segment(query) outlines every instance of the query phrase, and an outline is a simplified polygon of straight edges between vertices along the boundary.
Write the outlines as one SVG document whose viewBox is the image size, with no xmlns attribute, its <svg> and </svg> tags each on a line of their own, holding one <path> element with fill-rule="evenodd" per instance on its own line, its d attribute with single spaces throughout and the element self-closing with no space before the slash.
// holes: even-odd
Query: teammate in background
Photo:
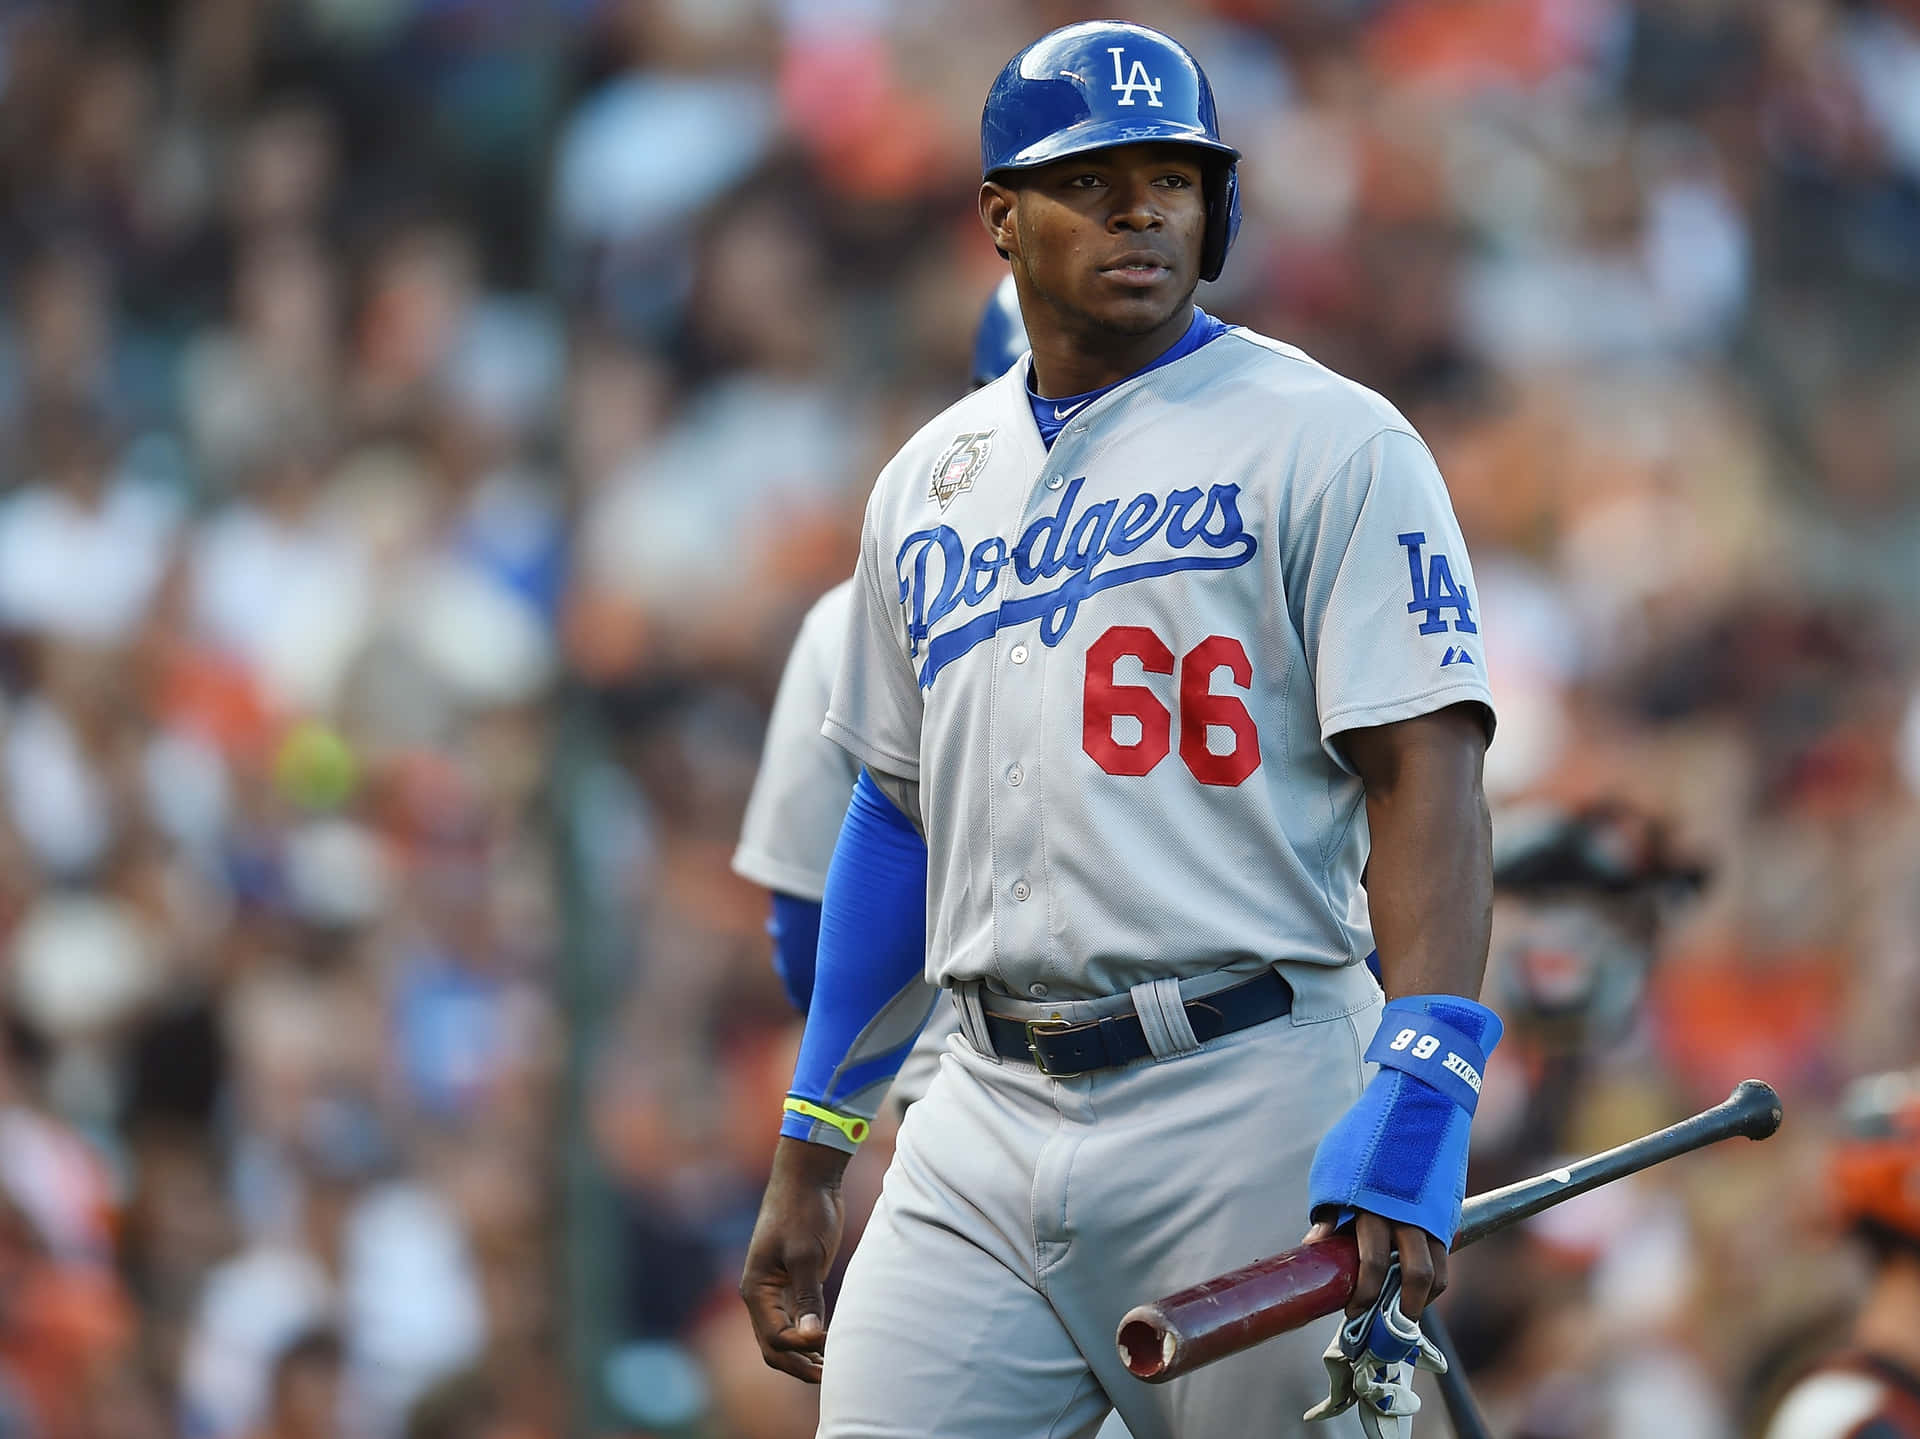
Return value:
<svg viewBox="0 0 1920 1439">
<path fill-rule="evenodd" d="M 1872 1285 L 1842 1353 L 1820 1364 L 1786 1393 L 1767 1431 L 1767 1439 L 1920 1439 L 1920 1071 L 1880 1075 L 1853 1085 L 1842 1106 L 1848 1131 L 1831 1156 L 1830 1171 L 1838 1215 L 1870 1252 L 1874 1261 Z"/>
<path fill-rule="evenodd" d="M 1158 1388 L 1126 1376 L 1112 1337 L 1128 1306 L 1297 1243 L 1304 1226 L 1354 1225 L 1363 1261 L 1354 1307 L 1395 1343 L 1440 1288 L 1464 1190 L 1468 1124 L 1499 1021 L 1476 1001 L 1487 952 L 1491 880 L 1481 765 L 1492 722 L 1469 564 L 1443 483 L 1423 443 L 1391 405 L 1284 344 L 1220 323 L 1191 303 L 1198 282 L 1219 275 L 1237 230 L 1236 151 L 1220 138 L 1207 79 L 1179 44 L 1145 27 L 1099 21 L 1056 30 L 1012 60 L 990 90 L 983 116 L 981 218 L 1012 270 L 1033 353 L 923 429 L 883 471 L 870 502 L 826 731 L 863 763 L 825 886 L 814 999 L 742 1288 L 766 1362 L 822 1387 L 823 1439 L 1084 1439 L 1115 1406 L 1139 1439 L 1214 1439 L 1290 1431 L 1327 1386 L 1322 1333 L 1301 1332 Z M 938 991 L 951 991 L 964 1037 L 904 1122 L 880 1203 L 851 1262 L 829 1342 L 820 1285 L 840 1239 L 840 1177 Z M 1388 1003 L 1365 965 L 1376 945 Z M 1315 1432 L 1357 1433 L 1349 1413 Z"/>
<path fill-rule="evenodd" d="M 731 862 L 735 872 L 771 891 L 772 912 L 768 927 L 774 943 L 774 965 L 792 1005 L 804 1016 L 812 994 L 821 908 L 828 866 L 859 768 L 857 760 L 821 732 L 850 616 L 851 578 L 824 593 L 805 617 L 783 672 L 763 746 L 761 763 L 743 820 L 741 839 Z M 983 310 L 974 335 L 970 388 L 977 389 L 1001 377 L 1029 348 L 1011 277 L 1001 280 Z M 903 1108 L 924 1094 L 946 1040 L 958 1026 L 950 1005 L 937 1010 L 894 1082 L 889 1096 Z"/>
</svg>

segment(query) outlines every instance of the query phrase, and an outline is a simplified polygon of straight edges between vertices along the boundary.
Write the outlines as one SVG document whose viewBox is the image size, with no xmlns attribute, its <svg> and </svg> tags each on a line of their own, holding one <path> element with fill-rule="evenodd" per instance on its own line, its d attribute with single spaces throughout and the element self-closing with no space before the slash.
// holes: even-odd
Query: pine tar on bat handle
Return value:
<svg viewBox="0 0 1920 1439">
<path fill-rule="evenodd" d="M 1358 1279 L 1358 1257 L 1353 1237 L 1344 1234 L 1286 1251 L 1130 1311 L 1121 1321 L 1116 1342 L 1128 1372 L 1148 1382 L 1161 1383 L 1344 1308 Z M 1761 1141 L 1777 1131 L 1783 1114 L 1778 1094 L 1762 1080 L 1745 1080 L 1721 1104 L 1658 1131 L 1573 1164 L 1466 1199 L 1453 1246 L 1455 1250 L 1572 1197 L 1696 1149 L 1739 1135 Z"/>
</svg>

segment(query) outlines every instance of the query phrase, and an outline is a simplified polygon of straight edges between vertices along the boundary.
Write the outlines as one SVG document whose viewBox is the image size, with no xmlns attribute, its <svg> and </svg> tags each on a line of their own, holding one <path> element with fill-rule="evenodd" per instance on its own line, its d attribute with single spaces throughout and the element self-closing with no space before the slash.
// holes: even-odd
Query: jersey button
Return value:
<svg viewBox="0 0 1920 1439">
<path fill-rule="evenodd" d="M 1016 880 L 1011 888 L 1012 897 L 1017 901 L 1024 902 L 1030 897 L 1031 891 L 1027 882 L 1023 880 Z"/>
<path fill-rule="evenodd" d="M 1046 997 L 1049 991 L 1047 985 L 1043 983 L 1035 983 L 1029 986 L 1029 993 L 1032 998 L 1041 999 Z"/>
<path fill-rule="evenodd" d="M 1063 475 L 1055 475 L 1050 477 L 1046 482 L 1046 487 L 1051 490 L 1058 490 L 1063 487 L 1064 481 Z"/>
<path fill-rule="evenodd" d="M 1024 771 L 1020 765 L 1014 764 L 1007 772 L 1007 780 L 1010 786 L 1019 787 L 1024 782 Z"/>
<path fill-rule="evenodd" d="M 1008 655 L 1014 664 L 1024 664 L 1028 657 L 1028 647 L 1023 643 L 1014 646 Z"/>
</svg>

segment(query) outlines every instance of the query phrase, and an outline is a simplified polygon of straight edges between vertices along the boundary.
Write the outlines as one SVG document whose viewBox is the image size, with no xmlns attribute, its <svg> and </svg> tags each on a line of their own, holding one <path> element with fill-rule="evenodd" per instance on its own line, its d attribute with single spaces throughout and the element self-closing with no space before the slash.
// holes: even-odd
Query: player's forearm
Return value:
<svg viewBox="0 0 1920 1439">
<path fill-rule="evenodd" d="M 852 1155 L 852 1150 L 810 1142 L 783 1135 L 776 1142 L 772 1173 L 785 1182 L 804 1187 L 838 1189 Z"/>
<path fill-rule="evenodd" d="M 1486 733 L 1478 707 L 1463 706 L 1342 736 L 1345 751 L 1364 782 L 1371 843 L 1366 886 L 1388 1005 L 1363 1057 L 1379 1067 L 1355 1106 L 1322 1139 L 1310 1173 L 1310 1207 L 1315 1217 L 1341 1223 L 1368 1213 L 1401 1228 L 1397 1243 L 1406 1261 L 1405 1227 L 1416 1227 L 1444 1246 L 1452 1241 L 1464 1195 L 1469 1129 L 1487 1059 L 1500 1037 L 1500 1020 L 1476 1001 L 1484 971 L 1490 928 L 1491 889 L 1490 830 L 1480 777 Z M 1388 1245 L 1384 1230 L 1369 1224 L 1373 1237 L 1363 1305 L 1380 1292 Z M 1404 1273 L 1424 1273 L 1413 1307 L 1423 1305 L 1441 1269 L 1432 1263 Z M 1424 1176 L 1411 1194 L 1405 1181 L 1410 1172 Z"/>
<path fill-rule="evenodd" d="M 932 1007 L 937 992 L 924 978 L 926 844 L 865 774 L 857 786 L 830 868 L 822 911 L 813 995 L 781 1134 L 793 1139 L 850 1150 L 859 1143 Z"/>
<path fill-rule="evenodd" d="M 1346 736 L 1347 750 L 1365 784 L 1371 848 L 1367 872 L 1367 890 L 1383 985 L 1389 998 L 1425 993 L 1478 997 L 1486 963 L 1490 933 L 1492 884 L 1490 823 L 1481 780 L 1486 733 L 1477 707 L 1457 706 L 1438 713 Z"/>
</svg>

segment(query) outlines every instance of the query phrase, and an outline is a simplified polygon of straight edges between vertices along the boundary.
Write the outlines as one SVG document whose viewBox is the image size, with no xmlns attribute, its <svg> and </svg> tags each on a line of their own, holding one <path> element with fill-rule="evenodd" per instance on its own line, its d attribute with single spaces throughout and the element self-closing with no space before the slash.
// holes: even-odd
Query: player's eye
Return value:
<svg viewBox="0 0 1920 1439">
<path fill-rule="evenodd" d="M 1096 188 L 1104 184 L 1104 180 L 1098 175 L 1090 172 L 1073 177 L 1068 183 L 1070 188 L 1087 189 Z"/>
<path fill-rule="evenodd" d="M 1195 182 L 1190 176 L 1180 173 L 1169 173 L 1161 177 L 1159 183 L 1165 187 L 1179 189 L 1190 188 Z"/>
</svg>

